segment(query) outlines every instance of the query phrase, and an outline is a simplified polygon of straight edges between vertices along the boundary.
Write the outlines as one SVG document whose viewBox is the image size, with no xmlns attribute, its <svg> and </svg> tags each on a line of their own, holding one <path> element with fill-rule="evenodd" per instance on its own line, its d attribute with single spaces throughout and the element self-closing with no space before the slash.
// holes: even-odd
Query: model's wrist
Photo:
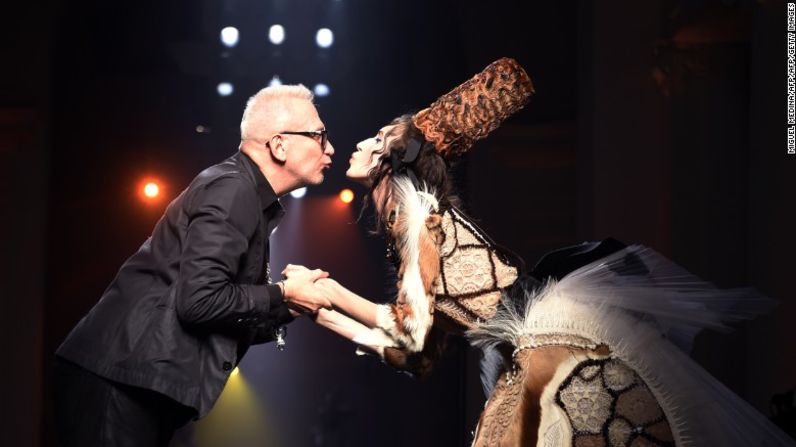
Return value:
<svg viewBox="0 0 796 447">
<path fill-rule="evenodd" d="M 345 299 L 345 294 L 347 290 L 338 282 L 336 280 L 330 279 L 332 286 L 332 295 L 330 299 L 333 299 L 335 303 L 339 303 L 340 301 Z"/>
<path fill-rule="evenodd" d="M 340 296 L 341 289 L 339 283 L 331 278 L 328 277 L 320 279 L 315 283 L 321 283 L 326 291 L 328 292 L 328 299 L 332 301 L 336 301 L 337 297 Z"/>
</svg>

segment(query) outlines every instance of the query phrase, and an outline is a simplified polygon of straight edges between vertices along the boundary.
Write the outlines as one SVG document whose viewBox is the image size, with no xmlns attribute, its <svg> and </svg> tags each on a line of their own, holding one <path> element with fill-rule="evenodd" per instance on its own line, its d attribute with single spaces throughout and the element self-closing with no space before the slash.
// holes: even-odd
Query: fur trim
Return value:
<svg viewBox="0 0 796 447">
<path fill-rule="evenodd" d="M 380 314 L 379 326 L 395 337 L 403 345 L 411 351 L 419 352 L 423 349 L 426 336 L 432 325 L 433 287 L 427 287 L 424 283 L 420 264 L 421 250 L 421 237 L 426 228 L 426 220 L 434 213 L 438 211 L 439 203 L 433 192 L 424 186 L 417 190 L 410 180 L 402 175 L 391 179 L 393 198 L 397 212 L 397 219 L 394 228 L 396 232 L 396 244 L 401 256 L 401 281 L 398 295 L 409 308 L 398 318 L 394 307 L 390 316 Z"/>
<path fill-rule="evenodd" d="M 390 306 L 385 304 L 378 304 L 376 308 L 376 323 L 379 328 L 390 333 L 396 332 L 396 325 L 394 317 Z"/>
<path fill-rule="evenodd" d="M 362 346 L 366 346 L 371 349 L 375 350 L 378 355 L 383 358 L 384 356 L 384 348 L 389 347 L 398 347 L 394 339 L 389 334 L 389 333 L 379 327 L 376 327 L 355 336 L 352 340 L 355 343 Z M 356 351 L 357 355 L 364 355 L 368 353 L 360 347 Z"/>
</svg>

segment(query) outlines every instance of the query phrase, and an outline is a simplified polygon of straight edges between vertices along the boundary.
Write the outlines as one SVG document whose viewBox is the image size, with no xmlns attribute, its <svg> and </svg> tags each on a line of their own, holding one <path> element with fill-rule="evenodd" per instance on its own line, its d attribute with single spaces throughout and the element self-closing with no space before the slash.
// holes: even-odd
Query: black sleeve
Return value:
<svg viewBox="0 0 796 447">
<path fill-rule="evenodd" d="M 261 326 L 269 317 L 272 310 L 284 307 L 279 287 L 275 285 L 251 285 L 234 283 L 242 258 L 248 251 L 249 240 L 256 230 L 259 222 L 261 210 L 256 191 L 245 179 L 234 176 L 225 176 L 216 179 L 196 192 L 188 205 L 189 221 L 182 249 L 176 289 L 176 312 L 182 324 L 199 329 L 214 330 Z"/>
<path fill-rule="evenodd" d="M 250 344 L 260 344 L 270 342 L 275 340 L 275 333 L 274 331 L 278 326 L 287 324 L 294 319 L 290 313 L 286 303 L 271 309 L 267 321 L 261 324 L 256 328 L 252 343 Z"/>
</svg>

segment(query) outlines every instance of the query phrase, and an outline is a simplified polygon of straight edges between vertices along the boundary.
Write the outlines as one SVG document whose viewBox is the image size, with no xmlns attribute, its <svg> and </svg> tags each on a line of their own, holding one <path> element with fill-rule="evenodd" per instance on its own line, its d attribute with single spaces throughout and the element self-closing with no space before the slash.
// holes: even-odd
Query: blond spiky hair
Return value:
<svg viewBox="0 0 796 447">
<path fill-rule="evenodd" d="M 248 99 L 247 104 L 244 110 L 240 128 L 242 139 L 256 138 L 252 131 L 265 121 L 274 120 L 274 113 L 279 107 L 283 103 L 283 99 L 291 98 L 312 101 L 314 97 L 313 93 L 302 84 L 284 85 L 270 86 L 262 89 Z"/>
</svg>

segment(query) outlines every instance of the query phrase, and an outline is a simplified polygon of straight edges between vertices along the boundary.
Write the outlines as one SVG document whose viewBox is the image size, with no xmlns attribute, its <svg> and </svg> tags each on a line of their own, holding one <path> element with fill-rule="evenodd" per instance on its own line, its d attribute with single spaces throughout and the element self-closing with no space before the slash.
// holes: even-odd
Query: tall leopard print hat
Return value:
<svg viewBox="0 0 796 447">
<path fill-rule="evenodd" d="M 422 133 L 426 140 L 434 143 L 439 153 L 447 160 L 465 153 L 478 140 L 484 138 L 507 118 L 524 107 L 534 92 L 534 88 L 531 80 L 525 71 L 514 59 L 501 58 L 488 66 L 481 72 L 441 97 L 427 108 L 422 110 L 413 116 L 412 121 Z"/>
</svg>

